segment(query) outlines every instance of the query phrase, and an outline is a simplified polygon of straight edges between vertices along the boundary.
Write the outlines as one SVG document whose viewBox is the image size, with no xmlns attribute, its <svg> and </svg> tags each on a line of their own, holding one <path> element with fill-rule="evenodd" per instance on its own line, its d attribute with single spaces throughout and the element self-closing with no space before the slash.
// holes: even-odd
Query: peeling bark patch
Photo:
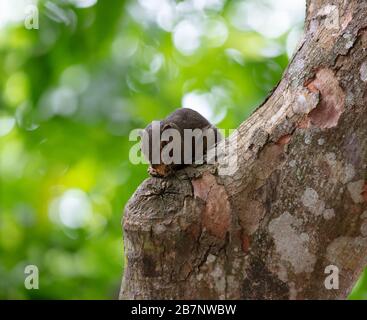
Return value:
<svg viewBox="0 0 367 320">
<path fill-rule="evenodd" d="M 293 268 L 295 273 L 298 274 L 304 272 L 312 272 L 316 261 L 316 256 L 309 252 L 308 247 L 309 237 L 304 233 L 300 233 L 294 228 L 301 224 L 300 220 L 294 217 L 289 212 L 285 212 L 280 216 L 272 220 L 269 225 L 269 231 L 274 240 L 276 250 L 280 255 L 283 260 L 289 262 Z"/>
<path fill-rule="evenodd" d="M 287 145 L 290 141 L 292 136 L 290 134 L 286 134 L 288 135 L 285 135 L 279 138 L 277 142 L 275 143 L 278 145 L 282 146 Z"/>
<path fill-rule="evenodd" d="M 259 156 L 259 164 L 258 164 L 260 169 L 256 174 L 259 179 L 263 180 L 267 180 L 270 176 L 276 169 L 279 165 L 279 164 L 282 160 L 282 156 L 284 153 L 284 148 L 276 144 L 268 144 L 262 151 Z"/>
<path fill-rule="evenodd" d="M 227 232 L 230 226 L 230 208 L 227 194 L 224 187 L 218 184 L 214 176 L 206 172 L 201 178 L 192 180 L 192 184 L 194 189 L 194 196 L 199 198 L 205 201 L 205 206 L 202 212 L 202 226 L 212 235 L 220 239 L 224 239 Z"/>
<path fill-rule="evenodd" d="M 347 188 L 352 199 L 354 203 L 359 204 L 357 203 L 361 203 L 365 201 L 365 199 L 363 195 L 365 186 L 365 184 L 364 180 L 358 180 L 360 181 L 356 181 L 348 183 Z"/>
<path fill-rule="evenodd" d="M 310 121 L 309 117 L 305 117 L 301 119 L 297 124 L 297 128 L 304 129 L 306 129 L 310 127 Z"/>
<path fill-rule="evenodd" d="M 264 216 L 266 211 L 264 207 L 261 202 L 254 200 L 248 200 L 243 204 L 245 205 L 247 214 L 242 215 L 240 216 L 241 224 L 244 234 L 249 235 L 250 235 L 254 234 L 257 230 L 259 226 L 259 224 L 261 220 Z"/>
<path fill-rule="evenodd" d="M 320 93 L 320 101 L 316 108 L 308 114 L 312 124 L 323 129 L 335 127 L 338 123 L 338 121 L 345 108 L 345 94 L 339 84 L 339 82 L 332 70 L 328 69 L 322 69 L 318 71 L 314 80 L 307 85 L 308 89 L 312 92 L 316 91 Z"/>
</svg>

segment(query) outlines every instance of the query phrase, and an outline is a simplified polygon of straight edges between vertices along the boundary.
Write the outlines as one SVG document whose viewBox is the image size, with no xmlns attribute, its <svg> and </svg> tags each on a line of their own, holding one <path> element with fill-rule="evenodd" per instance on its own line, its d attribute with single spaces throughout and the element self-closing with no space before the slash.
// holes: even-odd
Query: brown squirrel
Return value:
<svg viewBox="0 0 367 320">
<path fill-rule="evenodd" d="M 205 162 L 205 156 L 210 148 L 214 147 L 222 138 L 218 130 L 209 121 L 196 111 L 188 108 L 180 108 L 175 111 L 159 122 L 154 127 L 154 121 L 144 129 L 142 138 L 141 149 L 143 154 L 150 164 L 148 172 L 151 176 L 166 177 L 185 166 L 193 163 L 200 164 Z M 173 139 L 163 139 L 164 133 L 170 129 L 174 129 L 179 136 L 180 141 L 179 145 L 176 144 L 180 158 L 167 163 L 164 159 L 165 146 L 166 148 L 170 142 L 174 147 Z M 159 143 L 153 143 L 153 137 L 158 137 Z M 187 135 L 188 131 L 195 134 L 192 136 Z M 171 157 L 173 152 L 171 147 L 169 154 Z M 185 142 L 188 136 L 190 140 Z M 154 147 L 160 150 L 156 149 L 154 154 Z M 160 131 L 153 133 L 154 130 Z"/>
</svg>

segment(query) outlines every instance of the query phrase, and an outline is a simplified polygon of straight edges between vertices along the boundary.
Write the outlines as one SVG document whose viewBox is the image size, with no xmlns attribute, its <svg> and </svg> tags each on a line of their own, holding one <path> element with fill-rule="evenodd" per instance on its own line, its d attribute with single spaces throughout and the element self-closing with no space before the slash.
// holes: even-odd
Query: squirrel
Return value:
<svg viewBox="0 0 367 320">
<path fill-rule="evenodd" d="M 148 172 L 151 176 L 160 177 L 166 177 L 190 164 L 199 164 L 204 163 L 205 157 L 210 149 L 214 147 L 222 138 L 217 128 L 211 124 L 208 120 L 199 113 L 189 108 L 179 108 L 165 118 L 154 125 L 154 121 L 147 126 L 143 131 L 143 136 L 141 142 L 141 151 L 150 164 Z M 172 148 L 176 147 L 176 153 L 179 157 L 167 162 L 163 159 L 168 156 L 164 156 L 169 144 L 171 144 L 168 157 L 172 158 L 174 152 Z M 173 129 L 179 137 L 180 142 L 175 144 L 173 135 L 168 139 L 163 137 L 165 134 L 173 132 L 168 129 Z M 159 139 L 159 144 L 153 143 L 154 137 Z M 154 154 L 153 147 L 157 148 Z M 186 143 L 184 139 L 190 139 Z M 155 130 L 160 132 L 153 132 Z"/>
</svg>

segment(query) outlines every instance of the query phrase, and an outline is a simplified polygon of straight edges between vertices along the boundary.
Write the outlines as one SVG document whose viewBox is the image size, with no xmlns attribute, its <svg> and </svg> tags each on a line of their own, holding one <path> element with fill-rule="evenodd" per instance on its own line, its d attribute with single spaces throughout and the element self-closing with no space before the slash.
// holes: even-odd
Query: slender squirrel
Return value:
<svg viewBox="0 0 367 320">
<path fill-rule="evenodd" d="M 188 108 L 180 108 L 170 114 L 164 119 L 156 123 L 156 127 L 153 122 L 144 129 L 141 144 L 141 149 L 143 154 L 150 164 L 148 172 L 151 176 L 166 177 L 172 174 L 176 171 L 184 167 L 193 163 L 198 164 L 204 163 L 208 150 L 214 147 L 222 138 L 216 127 L 212 125 L 209 121 L 196 111 Z M 174 129 L 179 136 L 179 143 L 174 143 L 172 135 L 169 139 L 163 137 L 168 129 Z M 178 152 L 179 158 L 173 158 L 173 147 L 178 148 Z M 171 159 L 170 163 L 165 160 L 164 152 L 169 149 L 168 155 Z M 153 143 L 153 137 L 158 137 L 160 143 Z M 159 148 L 155 154 L 153 148 Z M 158 134 L 152 132 L 155 130 L 159 131 Z M 153 159 L 154 154 L 159 156 Z M 185 138 L 190 140 L 185 142 Z M 189 133 L 194 135 L 187 135 Z"/>
</svg>

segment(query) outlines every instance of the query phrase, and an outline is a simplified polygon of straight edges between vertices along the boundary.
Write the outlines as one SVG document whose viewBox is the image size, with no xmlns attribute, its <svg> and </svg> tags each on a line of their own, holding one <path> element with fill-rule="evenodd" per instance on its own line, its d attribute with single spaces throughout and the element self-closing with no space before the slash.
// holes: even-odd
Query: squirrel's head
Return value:
<svg viewBox="0 0 367 320">
<path fill-rule="evenodd" d="M 141 136 L 141 150 L 143 154 L 146 159 L 150 164 L 148 171 L 150 175 L 157 176 L 169 176 L 172 172 L 172 166 L 176 165 L 175 163 L 169 164 L 165 164 L 162 158 L 162 149 L 172 140 L 162 140 L 162 134 L 167 130 L 173 129 L 177 131 L 181 138 L 181 133 L 179 129 L 176 124 L 169 122 L 165 123 L 164 121 L 155 121 L 150 124 L 142 131 Z"/>
</svg>

